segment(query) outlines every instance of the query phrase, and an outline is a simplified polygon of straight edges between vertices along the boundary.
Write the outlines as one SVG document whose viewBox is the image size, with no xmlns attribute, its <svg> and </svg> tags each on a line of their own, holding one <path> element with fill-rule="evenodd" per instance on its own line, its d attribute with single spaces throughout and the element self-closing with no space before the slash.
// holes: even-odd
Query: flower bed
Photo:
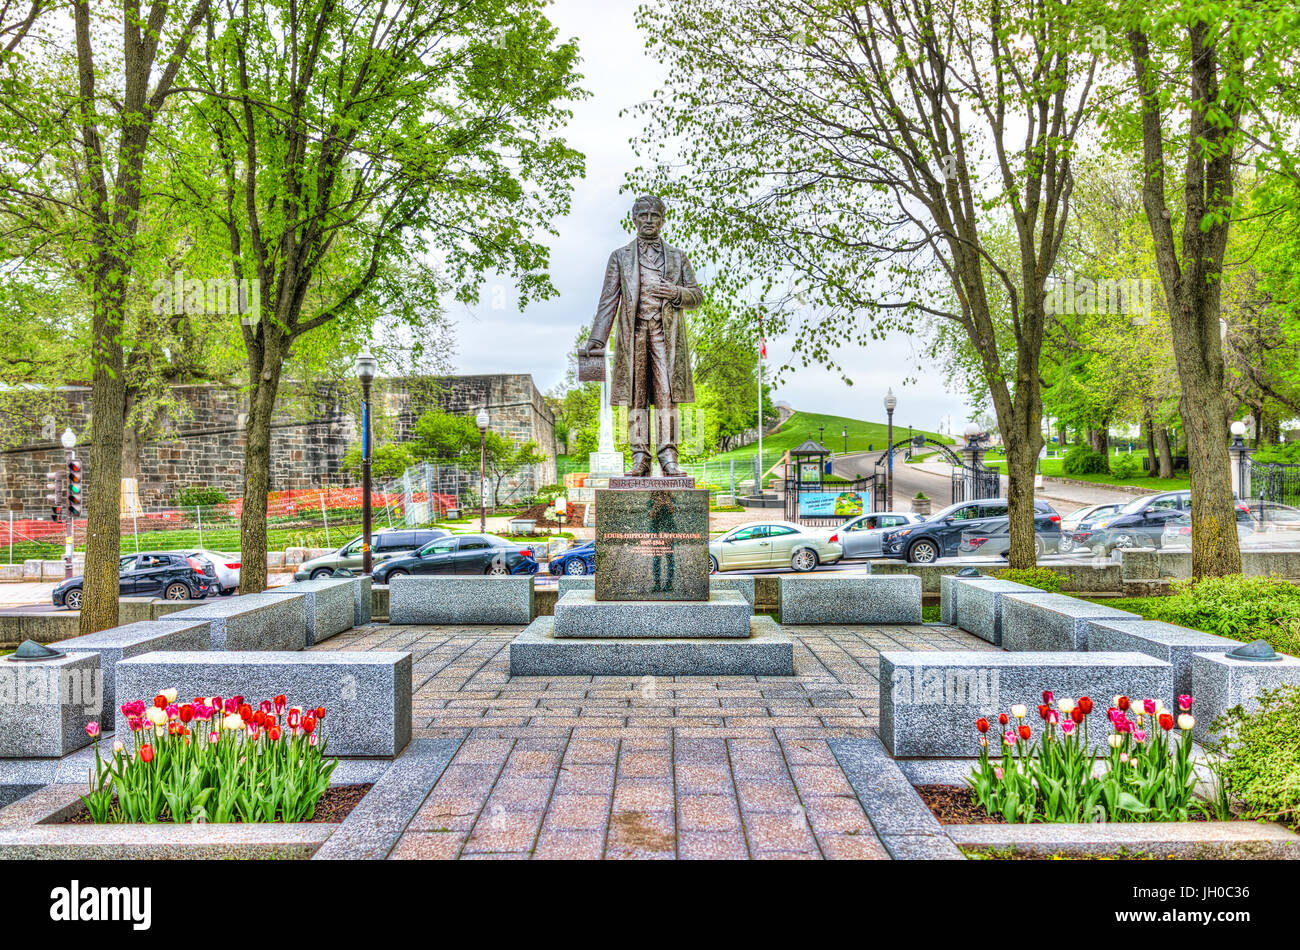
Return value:
<svg viewBox="0 0 1300 950">
<path fill-rule="evenodd" d="M 131 747 L 116 739 L 107 760 L 100 754 L 98 722 L 87 724 L 87 731 L 95 740 L 95 764 L 83 802 L 93 823 L 214 822 L 303 822 L 312 819 L 339 760 L 326 758 L 323 731 L 325 709 L 286 708 L 285 696 L 263 701 L 255 708 L 242 697 L 202 697 L 178 705 L 174 688 L 157 695 L 150 705 L 139 699 L 121 706 L 132 735 Z"/>
<path fill-rule="evenodd" d="M 1008 823 L 1041 822 L 1100 822 L 1187 821 L 1194 812 L 1209 816 L 1210 806 L 1194 797 L 1196 777 L 1191 756 L 1195 718 L 1191 715 L 1192 697 L 1180 696 L 1177 717 L 1158 700 L 1131 701 L 1127 696 L 1117 696 L 1108 710 L 1111 731 L 1106 740 L 1110 750 L 1097 773 L 1095 751 L 1088 734 L 1088 715 L 1095 705 L 1089 697 L 1057 699 L 1047 690 L 1038 709 L 1041 733 L 1036 741 L 1025 705 L 1015 705 L 997 718 L 1002 732 L 1000 757 L 994 758 L 989 751 L 990 722 L 982 717 L 976 721 L 980 745 L 979 761 L 967 781 L 978 804 L 991 815 L 1000 815 Z"/>
</svg>

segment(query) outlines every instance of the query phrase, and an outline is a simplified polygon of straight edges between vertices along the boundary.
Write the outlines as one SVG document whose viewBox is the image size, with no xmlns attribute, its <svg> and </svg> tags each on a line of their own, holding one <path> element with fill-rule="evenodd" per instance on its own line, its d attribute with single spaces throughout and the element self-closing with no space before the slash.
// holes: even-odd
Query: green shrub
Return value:
<svg viewBox="0 0 1300 950">
<path fill-rule="evenodd" d="M 1068 475 L 1107 474 L 1109 470 L 1109 463 L 1106 455 L 1095 451 L 1085 445 L 1076 445 L 1067 452 L 1063 461 L 1063 472 Z"/>
<path fill-rule="evenodd" d="M 1124 454 L 1116 457 L 1111 461 L 1109 470 L 1112 475 L 1119 478 L 1131 478 L 1143 473 L 1143 469 L 1139 457 L 1133 454 Z"/>
<path fill-rule="evenodd" d="M 1265 639 L 1278 651 L 1295 655 L 1300 654 L 1297 632 L 1300 628 L 1300 587 L 1276 576 L 1246 576 L 1238 574 L 1215 578 L 1193 579 L 1172 582 L 1172 595 L 1153 602 L 1151 612 L 1154 618 L 1243 641 Z"/>
<path fill-rule="evenodd" d="M 994 576 L 1001 579 L 1034 587 L 1047 592 L 1056 593 L 1061 592 L 1061 576 L 1056 572 L 1048 568 L 1040 567 L 1019 569 L 1010 568 L 994 571 Z"/>
<path fill-rule="evenodd" d="M 1294 464 L 1300 462 L 1300 441 L 1277 444 L 1264 445 L 1255 449 L 1252 453 L 1252 460 L 1259 462 L 1264 462 L 1288 464 Z"/>
<path fill-rule="evenodd" d="M 1276 820 L 1300 831 L 1300 715 L 1300 686 L 1293 685 L 1263 692 L 1258 696 L 1259 707 L 1248 715 L 1239 704 L 1212 722 L 1212 730 L 1224 736 L 1215 750 L 1224 756 L 1214 767 L 1221 793 L 1234 803 L 1243 818 Z"/>
<path fill-rule="evenodd" d="M 200 506 L 212 506 L 227 503 L 227 498 L 224 492 L 219 488 L 203 486 L 189 486 L 178 490 L 175 501 L 176 507 L 189 508 Z"/>
</svg>

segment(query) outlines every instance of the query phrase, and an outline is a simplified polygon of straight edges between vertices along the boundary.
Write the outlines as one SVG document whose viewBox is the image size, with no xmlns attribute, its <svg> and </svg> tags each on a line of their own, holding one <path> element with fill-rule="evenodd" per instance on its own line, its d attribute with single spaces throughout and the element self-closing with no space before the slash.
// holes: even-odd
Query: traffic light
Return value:
<svg viewBox="0 0 1300 950">
<path fill-rule="evenodd" d="M 75 519 L 82 515 L 83 494 L 82 477 L 82 468 L 80 462 L 71 459 L 67 462 L 68 478 L 68 488 L 67 503 L 69 516 Z"/>
<path fill-rule="evenodd" d="M 58 521 L 60 518 L 62 509 L 59 503 L 60 500 L 58 491 L 60 474 L 56 471 L 46 473 L 48 493 L 45 496 L 51 507 L 51 520 Z"/>
</svg>

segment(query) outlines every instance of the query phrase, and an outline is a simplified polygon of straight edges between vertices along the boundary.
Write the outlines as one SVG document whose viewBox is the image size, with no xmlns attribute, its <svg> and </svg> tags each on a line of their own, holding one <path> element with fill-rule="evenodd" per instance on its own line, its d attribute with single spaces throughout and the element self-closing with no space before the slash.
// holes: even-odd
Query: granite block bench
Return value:
<svg viewBox="0 0 1300 950">
<path fill-rule="evenodd" d="M 168 619 L 186 621 L 208 621 L 211 626 L 210 649 L 228 651 L 283 651 L 302 650 L 306 643 L 306 599 L 302 594 L 297 596 L 262 592 L 228 597 L 168 615 Z"/>
<path fill-rule="evenodd" d="M 1261 692 L 1285 686 L 1300 686 L 1300 658 L 1284 655 L 1280 661 L 1262 662 L 1234 659 L 1222 653 L 1196 653 L 1191 656 L 1193 710 L 1196 721 L 1194 732 L 1199 740 L 1215 740 L 1219 738 L 1210 728 L 1212 720 L 1239 704 L 1248 712 L 1258 708 L 1258 697 Z"/>
<path fill-rule="evenodd" d="M 389 586 L 389 624 L 405 624 L 514 624 L 527 625 L 534 619 L 533 579 L 529 576 L 496 577 L 492 576 L 428 576 L 407 575 L 390 578 Z"/>
<path fill-rule="evenodd" d="M 1174 667 L 1173 682 L 1175 695 L 1184 694 L 1195 695 L 1192 682 L 1192 657 L 1198 653 L 1224 653 L 1241 645 L 1238 641 L 1161 621 L 1135 620 L 1089 620 L 1087 634 L 1088 650 L 1102 652 L 1131 651 L 1140 652 L 1168 662 Z"/>
<path fill-rule="evenodd" d="M 145 653 L 168 651 L 196 652 L 208 650 L 210 645 L 210 622 L 168 619 L 136 622 L 64 641 L 59 644 L 60 650 L 95 653 L 99 656 L 103 680 L 104 708 L 99 721 L 104 730 L 113 730 L 117 705 L 114 689 L 116 666 L 121 660 Z"/>
<path fill-rule="evenodd" d="M 1068 652 L 1087 650 L 1087 625 L 1094 620 L 1138 620 L 1143 619 L 1132 613 L 1055 593 L 1036 592 L 1032 593 L 1005 593 L 1001 595 L 1002 615 L 1002 647 L 1009 651 L 1055 651 Z"/>
<path fill-rule="evenodd" d="M 243 696 L 252 704 L 284 694 L 290 707 L 326 707 L 325 731 L 331 756 L 395 757 L 410 741 L 412 725 L 412 661 L 409 652 L 319 651 L 277 652 L 248 651 L 232 653 L 200 652 L 154 652 L 119 661 L 116 668 L 116 694 L 124 702 L 140 699 L 147 701 L 167 687 L 178 689 L 181 700 L 198 696 Z M 119 707 L 116 711 L 116 731 L 124 734 L 128 727 Z"/>
<path fill-rule="evenodd" d="M 305 625 L 305 645 L 310 646 L 320 643 L 353 627 L 357 612 L 357 578 L 330 578 L 326 577 L 315 580 L 306 580 L 268 589 L 265 593 L 283 596 L 301 595 L 304 599 Z"/>
<path fill-rule="evenodd" d="M 877 575 L 857 576 L 829 573 L 828 574 L 779 578 L 778 587 L 779 620 L 781 624 L 918 624 L 922 622 L 922 598 L 921 579 L 914 575 Z"/>
<path fill-rule="evenodd" d="M 91 743 L 85 728 L 89 722 L 97 722 L 104 710 L 103 677 L 99 655 L 92 652 L 74 652 L 49 660 L 26 662 L 0 658 L 0 758 L 59 758 Z"/>
<path fill-rule="evenodd" d="M 941 579 L 941 620 L 946 612 L 950 619 L 945 621 L 996 645 L 1003 645 L 1003 597 L 1007 594 L 1033 594 L 1042 593 L 1039 589 L 1026 585 L 991 577 L 965 578 L 946 576 Z"/>
<path fill-rule="evenodd" d="M 1038 739 L 1044 726 L 1036 710 L 1045 689 L 1064 699 L 1089 695 L 1095 707 L 1088 719 L 1089 743 L 1100 754 L 1111 729 L 1105 713 L 1113 695 L 1159 699 L 1173 705 L 1172 665 L 1138 652 L 1088 653 L 973 651 L 887 651 L 880 653 L 880 739 L 894 757 L 976 757 L 979 749 L 975 720 L 982 715 L 993 724 L 987 736 L 993 753 L 998 754 L 1001 737 L 996 718 L 1015 704 L 1025 704 L 1031 712 L 1025 721 Z"/>
</svg>

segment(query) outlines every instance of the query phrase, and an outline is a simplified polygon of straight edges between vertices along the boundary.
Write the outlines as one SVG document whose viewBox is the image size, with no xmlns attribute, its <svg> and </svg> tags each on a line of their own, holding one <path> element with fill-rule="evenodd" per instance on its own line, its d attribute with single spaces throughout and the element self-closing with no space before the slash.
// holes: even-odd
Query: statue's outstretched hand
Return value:
<svg viewBox="0 0 1300 950">
<path fill-rule="evenodd" d="M 604 356 L 606 345 L 603 341 L 596 339 L 588 339 L 585 343 L 580 346 L 578 351 L 579 355 L 591 357 L 594 356 Z"/>
</svg>

